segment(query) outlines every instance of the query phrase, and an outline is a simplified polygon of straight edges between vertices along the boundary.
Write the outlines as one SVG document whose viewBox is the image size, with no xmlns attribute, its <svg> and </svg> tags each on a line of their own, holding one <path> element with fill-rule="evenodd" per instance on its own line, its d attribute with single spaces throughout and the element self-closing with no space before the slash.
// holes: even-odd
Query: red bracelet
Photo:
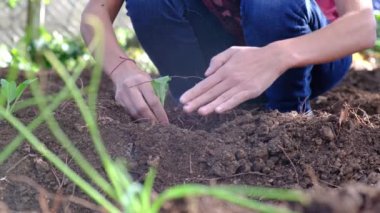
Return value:
<svg viewBox="0 0 380 213">
<path fill-rule="evenodd" d="M 132 59 L 128 58 L 127 58 L 120 56 L 119 58 L 123 60 L 111 71 L 109 75 L 111 76 L 115 70 L 121 66 L 124 62 L 129 61 L 134 62 L 132 63 L 136 64 L 136 61 Z"/>
</svg>

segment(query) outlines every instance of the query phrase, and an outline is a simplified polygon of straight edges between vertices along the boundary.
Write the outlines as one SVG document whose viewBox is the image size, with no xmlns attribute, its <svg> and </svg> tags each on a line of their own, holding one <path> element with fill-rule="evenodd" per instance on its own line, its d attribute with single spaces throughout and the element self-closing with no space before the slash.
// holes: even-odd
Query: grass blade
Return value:
<svg viewBox="0 0 380 213">
<path fill-rule="evenodd" d="M 96 150 L 98 154 L 108 175 L 107 167 L 111 164 L 111 159 L 107 152 L 103 142 L 96 122 L 90 109 L 86 104 L 78 88 L 75 83 L 71 78 L 64 66 L 60 62 L 54 54 L 50 52 L 44 52 L 45 56 L 49 62 L 55 69 L 61 78 L 65 83 L 70 92 L 74 99 L 81 113 L 83 118 L 87 125 L 93 142 Z"/>
<path fill-rule="evenodd" d="M 55 97 L 52 101 L 50 105 L 45 108 L 46 109 L 42 111 L 40 115 L 29 124 L 27 128 L 31 131 L 32 131 L 38 127 L 44 122 L 44 118 L 48 113 L 53 111 L 61 104 L 63 100 L 64 100 L 71 96 L 69 96 L 69 92 L 67 88 L 64 88 L 64 89 L 54 96 Z M 3 152 L 0 153 L 0 165 L 7 159 L 8 159 L 11 154 L 20 146 L 25 138 L 24 138 L 22 134 L 20 134 L 9 144 L 4 148 Z M 82 69 L 79 65 L 79 69 L 74 70 L 73 79 L 78 79 Z M 34 98 L 32 98 L 30 102 L 34 103 L 30 105 L 35 105 L 37 104 Z M 18 105 L 16 105 L 15 110 L 18 110 Z"/>
<path fill-rule="evenodd" d="M 222 200 L 247 208 L 263 213 L 274 213 L 272 212 L 281 213 L 293 213 L 290 210 L 282 208 L 276 207 L 243 197 L 240 195 L 229 191 L 220 187 L 210 187 L 202 185 L 188 184 L 190 185 L 185 185 L 177 186 L 170 188 L 165 191 L 154 201 L 153 206 L 153 212 L 158 212 L 164 203 L 170 200 L 182 198 L 186 197 L 209 196 Z"/>
<path fill-rule="evenodd" d="M 231 192 L 238 194 L 255 198 L 262 200 L 270 200 L 287 201 L 304 203 L 308 201 L 308 198 L 304 192 L 298 190 L 270 188 L 261 187 L 241 186 L 229 185 L 225 185 L 227 186 L 220 186 L 220 188 L 225 189 Z"/>
<path fill-rule="evenodd" d="M 105 198 L 95 189 L 88 183 L 84 180 L 69 167 L 60 159 L 53 153 L 30 132 L 23 123 L 22 123 L 16 118 L 1 106 L 0 107 L 0 115 L 5 119 L 27 139 L 36 151 L 37 151 L 62 172 L 74 183 L 80 187 L 84 192 L 110 212 L 115 212 L 116 213 L 120 210 L 116 207 Z"/>
<path fill-rule="evenodd" d="M 45 111 L 43 115 L 46 122 L 50 130 L 54 136 L 63 148 L 67 151 L 77 164 L 82 170 L 93 182 L 110 196 L 114 198 L 115 196 L 112 186 L 102 177 L 86 159 L 81 153 L 73 144 L 66 134 L 61 128 L 54 116 L 52 111 L 46 113 L 45 106 L 48 104 L 39 86 L 32 84 L 31 87 L 32 93 L 35 98 L 40 111 Z M 34 73 L 28 71 L 29 78 L 34 78 Z"/>
</svg>

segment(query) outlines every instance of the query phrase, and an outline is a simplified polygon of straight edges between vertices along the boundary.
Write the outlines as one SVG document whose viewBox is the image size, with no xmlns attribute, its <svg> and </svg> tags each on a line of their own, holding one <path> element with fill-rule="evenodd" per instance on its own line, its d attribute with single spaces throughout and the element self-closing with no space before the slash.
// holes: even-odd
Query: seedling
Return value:
<svg viewBox="0 0 380 213">
<path fill-rule="evenodd" d="M 172 78 L 168 76 L 164 76 L 164 77 L 157 78 L 153 80 L 152 81 L 151 83 L 153 87 L 155 93 L 159 98 L 162 105 L 164 105 L 167 94 L 169 87 L 169 83 L 172 79 Z"/>
<path fill-rule="evenodd" d="M 0 82 L 1 89 L 0 92 L 1 96 L 5 98 L 7 103 L 6 111 L 13 112 L 13 110 L 14 106 L 15 106 L 27 87 L 29 85 L 37 79 L 27 80 L 23 82 L 17 86 L 16 82 L 12 81 L 8 81 L 5 79 L 1 79 Z"/>
</svg>

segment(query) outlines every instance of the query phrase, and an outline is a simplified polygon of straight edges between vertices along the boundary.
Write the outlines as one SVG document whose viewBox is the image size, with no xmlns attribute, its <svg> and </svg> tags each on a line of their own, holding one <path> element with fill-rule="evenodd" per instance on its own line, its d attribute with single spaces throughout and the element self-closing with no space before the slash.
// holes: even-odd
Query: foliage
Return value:
<svg viewBox="0 0 380 213">
<path fill-rule="evenodd" d="M 21 0 L 8 0 L 8 6 L 11 8 L 15 8 L 19 2 Z"/>
<path fill-rule="evenodd" d="M 0 67 L 8 67 L 19 70 L 30 71 L 36 72 L 42 69 L 51 69 L 52 67 L 50 63 L 43 57 L 36 61 L 32 60 L 31 57 L 32 52 L 41 52 L 47 50 L 52 51 L 67 68 L 71 70 L 83 61 L 86 62 L 93 63 L 91 55 L 80 38 L 76 38 L 70 39 L 57 32 L 49 33 L 44 28 L 40 29 L 41 36 L 36 40 L 29 44 L 27 44 L 25 38 L 19 41 L 16 47 L 12 48 L 11 49 L 4 45 L 0 45 L 0 57 Z"/>
<path fill-rule="evenodd" d="M 374 50 L 378 52 L 380 51 L 380 24 L 379 26 L 380 22 L 380 12 L 378 11 L 375 12 L 375 17 L 377 24 L 377 40 L 375 45 Z"/>
<path fill-rule="evenodd" d="M 20 2 L 20 0 L 8 0 L 7 2 L 9 7 L 11 8 L 15 8 Z M 50 0 L 44 0 L 43 3 L 45 4 L 49 4 L 50 2 Z"/>
<path fill-rule="evenodd" d="M 159 97 L 161 104 L 164 105 L 168 90 L 169 90 L 169 82 L 171 81 L 171 77 L 167 76 L 165 76 L 163 77 L 157 78 L 152 80 L 151 84 L 152 84 L 155 94 Z"/>
<path fill-rule="evenodd" d="M 26 80 L 20 84 L 18 85 L 13 81 L 8 81 L 5 79 L 0 79 L 0 85 L 1 87 L 0 94 L 2 98 L 5 98 L 6 102 L 6 111 L 12 113 L 15 105 L 16 105 L 27 87 L 29 85 L 37 79 L 32 79 Z"/>
<path fill-rule="evenodd" d="M 52 66 L 46 58 L 42 56 L 39 61 L 33 61 L 31 55 L 35 52 L 42 52 L 46 50 L 52 51 L 69 70 L 73 70 L 79 63 L 86 62 L 90 66 L 95 65 L 91 55 L 83 41 L 80 37 L 68 37 L 63 35 L 56 31 L 50 33 L 44 28 L 40 28 L 40 37 L 28 45 L 25 38 L 21 39 L 15 47 L 10 48 L 3 44 L 0 44 L 0 68 L 4 68 L 9 67 L 17 70 L 32 71 L 37 72 L 42 69 L 51 69 Z M 156 68 L 153 64 L 136 39 L 135 33 L 131 29 L 125 28 L 117 28 L 116 32 L 119 42 L 124 49 L 125 52 L 138 63 L 141 68 L 149 73 L 158 73 Z"/>
</svg>

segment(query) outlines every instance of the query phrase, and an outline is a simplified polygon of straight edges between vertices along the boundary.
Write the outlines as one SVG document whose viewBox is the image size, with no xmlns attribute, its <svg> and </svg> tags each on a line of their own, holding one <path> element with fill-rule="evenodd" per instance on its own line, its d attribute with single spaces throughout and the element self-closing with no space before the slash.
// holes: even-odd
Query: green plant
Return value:
<svg viewBox="0 0 380 213">
<path fill-rule="evenodd" d="M 19 2 L 21 0 L 8 0 L 8 2 L 7 2 L 9 7 L 11 8 L 15 8 Z"/>
<path fill-rule="evenodd" d="M 0 93 L 3 98 L 5 98 L 6 102 L 6 109 L 7 111 L 12 113 L 15 106 L 24 92 L 28 85 L 29 85 L 37 79 L 26 80 L 20 84 L 18 86 L 15 81 L 9 81 L 5 79 L 0 79 L 1 92 Z"/>
<path fill-rule="evenodd" d="M 161 104 L 164 105 L 168 90 L 169 90 L 169 82 L 171 81 L 171 77 L 167 76 L 162 76 L 164 77 L 157 78 L 152 80 L 151 84 L 152 84 L 155 94 L 159 97 Z"/>
</svg>

